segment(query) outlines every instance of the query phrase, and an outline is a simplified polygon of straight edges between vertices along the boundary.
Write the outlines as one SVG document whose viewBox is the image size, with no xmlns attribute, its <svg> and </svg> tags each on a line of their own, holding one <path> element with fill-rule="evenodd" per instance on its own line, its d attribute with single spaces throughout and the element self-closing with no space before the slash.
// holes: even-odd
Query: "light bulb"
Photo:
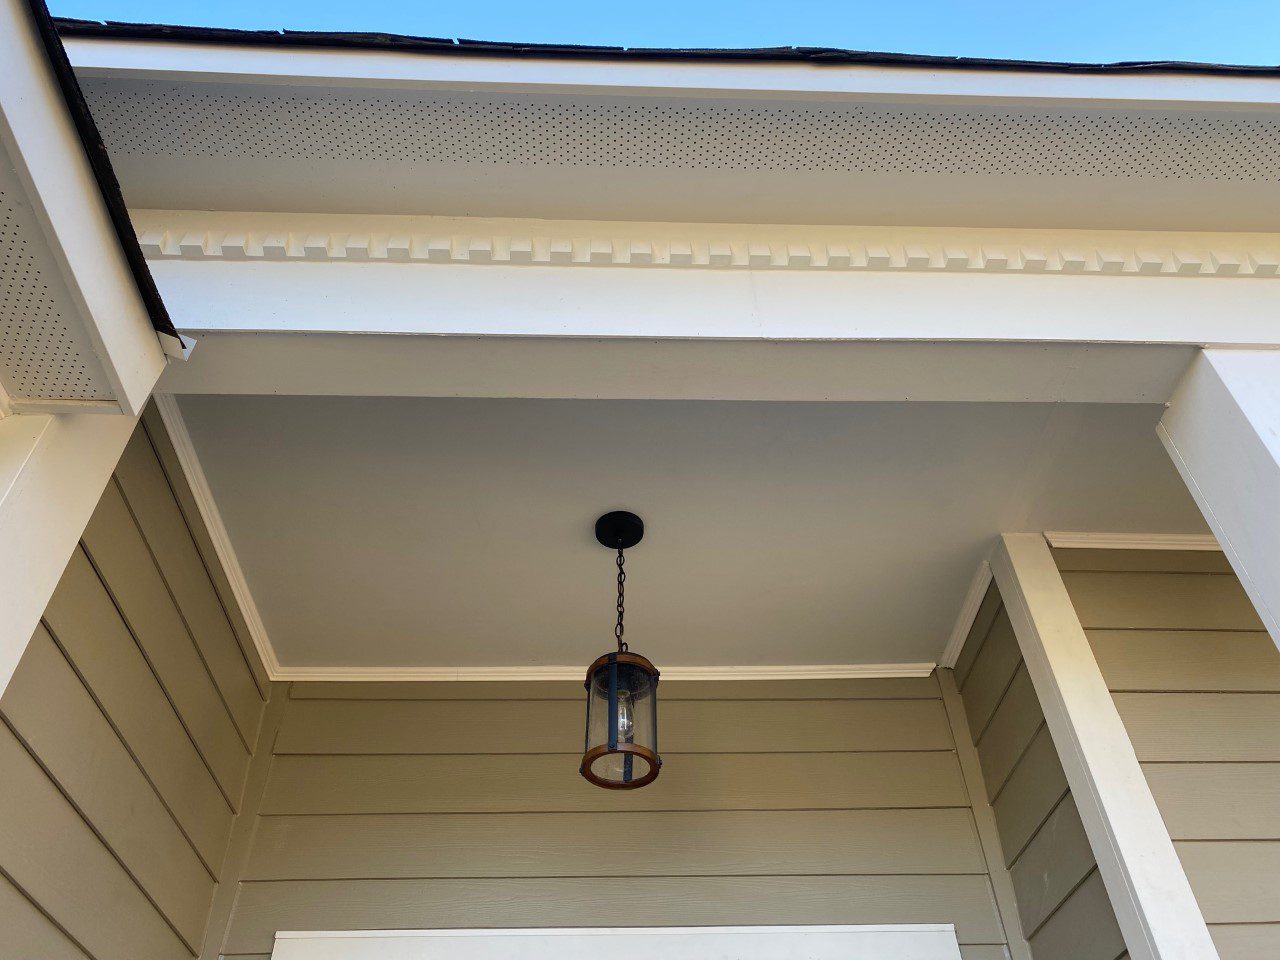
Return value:
<svg viewBox="0 0 1280 960">
<path fill-rule="evenodd" d="M 618 741 L 622 743 L 632 743 L 634 734 L 633 703 L 630 689 L 619 689 L 617 697 L 618 703 L 618 724 L 617 729 Z"/>
</svg>

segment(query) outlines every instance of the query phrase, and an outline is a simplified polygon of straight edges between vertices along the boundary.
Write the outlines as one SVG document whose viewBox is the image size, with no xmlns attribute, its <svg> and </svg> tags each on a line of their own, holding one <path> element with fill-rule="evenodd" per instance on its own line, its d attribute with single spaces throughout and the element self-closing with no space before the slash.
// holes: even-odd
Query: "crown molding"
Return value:
<svg viewBox="0 0 1280 960">
<path fill-rule="evenodd" d="M 277 667 L 273 679 L 292 681 L 432 682 L 453 681 L 467 682 L 522 681 L 582 681 L 586 662 L 581 665 L 559 666 L 525 666 L 456 668 L 406 667 Z M 739 665 L 661 668 L 663 679 L 680 681 L 807 680 L 836 679 L 927 677 L 935 670 L 935 663 L 892 663 L 887 664 L 780 665 L 750 666 Z"/>
<path fill-rule="evenodd" d="M 193 444 L 175 396 L 157 392 L 153 397 L 214 548 L 248 628 L 253 643 L 269 679 L 273 681 L 279 680 L 280 665 L 255 602 Z"/>
<path fill-rule="evenodd" d="M 144 254 L 151 260 L 362 262 L 473 265 L 843 271 L 1042 273 L 1179 277 L 1272 278 L 1280 276 L 1280 236 L 1265 234 L 1199 234 L 1064 230 L 1028 230 L 645 223 L 139 210 L 132 215 Z"/>
<path fill-rule="evenodd" d="M 1065 549 L 1073 548 L 1088 549 L 1194 551 L 1218 551 L 1222 549 L 1217 540 L 1212 534 L 1146 534 L 1045 531 L 1044 536 L 1050 547 Z"/>
</svg>

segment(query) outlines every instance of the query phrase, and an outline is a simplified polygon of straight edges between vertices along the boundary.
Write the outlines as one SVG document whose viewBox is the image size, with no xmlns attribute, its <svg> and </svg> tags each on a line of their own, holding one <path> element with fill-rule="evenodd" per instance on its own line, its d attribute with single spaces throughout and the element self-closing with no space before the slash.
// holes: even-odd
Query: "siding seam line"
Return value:
<svg viewBox="0 0 1280 960">
<path fill-rule="evenodd" d="M 90 960 L 96 960 L 95 956 L 74 936 L 51 915 L 44 908 L 7 870 L 0 866 L 0 876 L 7 880 L 24 899 L 57 930 L 65 936 L 72 945 Z M 23 743 L 24 749 L 27 744 Z"/>
<path fill-rule="evenodd" d="M 974 736 L 974 746 L 978 747 L 1007 696 L 1018 676 L 1019 670 L 1025 666 L 1023 660 L 1020 655 L 1010 676 L 1001 689 L 998 697 L 990 713 L 984 722 L 982 729 Z M 975 667 L 977 662 L 975 659 Z"/>
<path fill-rule="evenodd" d="M 96 840 L 129 878 L 142 896 L 192 957 L 196 956 L 195 949 L 144 885 L 140 879 L 107 839 L 102 834 L 97 826 L 65 790 L 60 782 L 45 765 L 42 760 L 11 723 L 7 715 L 0 715 L 6 727 L 36 764 L 41 772 L 85 825 Z"/>
<path fill-rule="evenodd" d="M 184 717 L 168 687 L 139 638 L 138 633 L 120 601 L 108 583 L 102 569 L 95 560 L 92 552 L 82 539 L 80 546 L 94 574 L 98 580 L 156 683 L 202 763 L 233 814 L 237 812 L 234 800 L 227 792 L 200 743 Z M 220 702 L 226 707 L 222 694 L 215 681 L 210 678 Z M 242 740 L 232 717 L 232 727 L 237 731 L 237 738 Z M 155 558 L 147 545 L 148 552 L 154 565 Z M 196 651 L 203 665 L 205 659 Z M 130 508 L 130 518 L 136 523 Z M 114 482 L 114 475 L 110 482 Z"/>
<path fill-rule="evenodd" d="M 109 712 L 68 653 L 51 624 L 42 619 L 41 623 L 48 632 L 56 647 L 105 719 L 107 723 L 134 763 L 181 834 L 191 847 L 197 859 L 211 878 L 216 881 L 216 872 L 211 864 L 207 862 L 202 852 L 154 780 L 146 766 L 126 738 Z"/>
<path fill-rule="evenodd" d="M 1071 900 L 1076 893 L 1094 874 L 1099 872 L 1099 868 L 1095 861 L 1093 866 L 1070 890 L 1062 899 L 1041 921 L 1030 934 L 1032 938 Z M 1110 905 L 1110 896 L 1108 892 L 1108 902 Z"/>
<path fill-rule="evenodd" d="M 117 475 L 113 474 L 109 482 L 115 485 L 131 521 L 141 540 L 176 613 L 183 626 L 187 640 L 192 646 L 236 734 L 246 753 L 250 753 L 252 749 L 238 723 L 224 692 L 196 638 L 192 627 L 174 594 L 155 549 L 146 535 L 128 495 Z M 106 587 L 106 579 L 86 545 L 86 555 Z M 117 602 L 117 607 L 123 613 L 123 606 Z M 114 595 L 108 586 L 108 592 L 115 601 Z"/>
</svg>

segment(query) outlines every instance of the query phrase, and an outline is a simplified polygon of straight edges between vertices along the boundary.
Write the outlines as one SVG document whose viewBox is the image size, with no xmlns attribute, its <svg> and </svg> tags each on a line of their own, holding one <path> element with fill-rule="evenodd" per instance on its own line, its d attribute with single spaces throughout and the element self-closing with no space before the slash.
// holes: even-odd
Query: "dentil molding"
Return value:
<svg viewBox="0 0 1280 960">
<path fill-rule="evenodd" d="M 266 260 L 527 265 L 541 266 L 846 271 L 961 271 L 1191 277 L 1275 278 L 1280 274 L 1280 235 L 1151 233 L 1110 231 L 961 229 L 503 220 L 460 218 L 235 213 L 143 210 L 132 215 L 145 256 L 159 260 Z"/>
</svg>

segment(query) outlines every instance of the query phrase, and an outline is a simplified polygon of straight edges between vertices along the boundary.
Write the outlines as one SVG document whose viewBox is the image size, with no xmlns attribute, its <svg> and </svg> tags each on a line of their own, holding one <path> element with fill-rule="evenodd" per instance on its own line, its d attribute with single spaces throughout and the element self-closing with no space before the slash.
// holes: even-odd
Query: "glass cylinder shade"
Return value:
<svg viewBox="0 0 1280 960">
<path fill-rule="evenodd" d="M 636 653 L 621 652 L 604 655 L 592 664 L 586 677 L 587 703 L 585 749 L 580 771 L 585 778 L 596 785 L 613 789 L 631 789 L 646 785 L 657 777 L 661 764 L 657 751 L 657 690 L 659 673 L 650 661 Z"/>
</svg>

